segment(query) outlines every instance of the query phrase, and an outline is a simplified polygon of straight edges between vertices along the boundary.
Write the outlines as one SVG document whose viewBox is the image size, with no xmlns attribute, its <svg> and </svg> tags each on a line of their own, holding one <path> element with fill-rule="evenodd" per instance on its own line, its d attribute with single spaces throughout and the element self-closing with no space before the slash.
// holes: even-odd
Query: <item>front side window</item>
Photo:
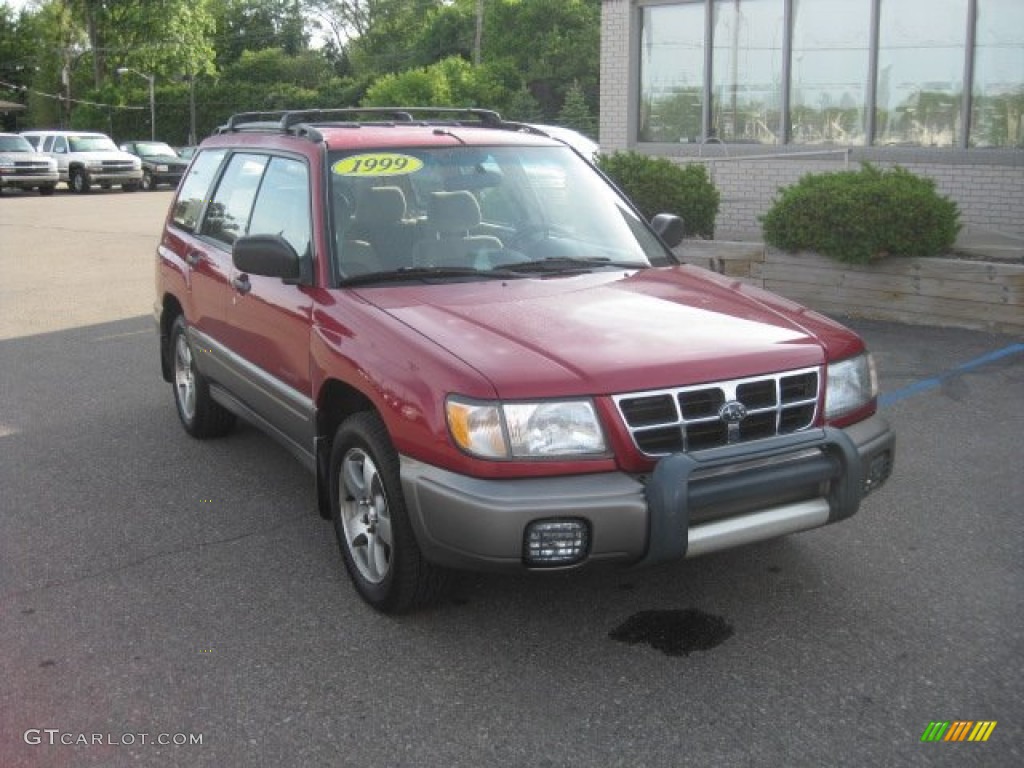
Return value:
<svg viewBox="0 0 1024 768">
<path fill-rule="evenodd" d="M 957 145 L 961 114 L 968 0 L 884 0 L 881 4 L 877 93 L 877 144 L 946 147 Z"/>
<path fill-rule="evenodd" d="M 700 2 L 665 6 L 643 7 L 640 59 L 640 140 L 652 142 L 696 142 L 701 140 L 704 91 L 704 3 Z"/>
<path fill-rule="evenodd" d="M 239 237 L 246 233 L 257 190 L 269 157 L 264 155 L 238 153 L 231 157 L 204 215 L 200 233 L 230 246 Z"/>
<path fill-rule="evenodd" d="M 297 160 L 281 157 L 272 157 L 267 166 L 249 221 L 247 234 L 277 234 L 286 240 L 300 257 L 309 258 L 311 238 L 309 176 L 306 164 Z"/>
</svg>

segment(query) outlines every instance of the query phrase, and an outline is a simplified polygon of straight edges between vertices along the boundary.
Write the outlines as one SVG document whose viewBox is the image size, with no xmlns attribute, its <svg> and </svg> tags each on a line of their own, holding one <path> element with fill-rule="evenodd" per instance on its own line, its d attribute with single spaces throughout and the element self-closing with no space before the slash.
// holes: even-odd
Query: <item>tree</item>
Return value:
<svg viewBox="0 0 1024 768">
<path fill-rule="evenodd" d="M 563 106 L 558 115 L 558 124 L 576 130 L 591 138 L 595 138 L 597 133 L 595 120 L 585 99 L 582 89 L 577 81 L 574 81 L 567 91 Z"/>
</svg>

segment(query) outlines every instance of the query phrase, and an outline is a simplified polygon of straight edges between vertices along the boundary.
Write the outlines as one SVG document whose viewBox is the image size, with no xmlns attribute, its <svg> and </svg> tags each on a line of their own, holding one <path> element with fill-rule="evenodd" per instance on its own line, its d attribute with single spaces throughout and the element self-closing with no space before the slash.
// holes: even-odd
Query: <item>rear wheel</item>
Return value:
<svg viewBox="0 0 1024 768">
<path fill-rule="evenodd" d="M 192 436 L 200 439 L 223 436 L 229 432 L 235 423 L 235 416 L 211 398 L 207 381 L 197 369 L 192 347 L 188 340 L 187 327 L 183 316 L 179 315 L 174 321 L 170 337 L 172 361 L 172 385 L 178 414 L 184 428 Z"/>
<path fill-rule="evenodd" d="M 385 613 L 400 613 L 435 602 L 446 592 L 451 582 L 451 572 L 430 564 L 423 559 L 409 521 L 399 478 L 399 461 L 384 424 L 375 412 L 361 412 L 350 417 L 341 424 L 334 438 L 330 467 L 332 516 L 337 538 L 348 573 L 361 597 L 374 608 Z"/>
</svg>

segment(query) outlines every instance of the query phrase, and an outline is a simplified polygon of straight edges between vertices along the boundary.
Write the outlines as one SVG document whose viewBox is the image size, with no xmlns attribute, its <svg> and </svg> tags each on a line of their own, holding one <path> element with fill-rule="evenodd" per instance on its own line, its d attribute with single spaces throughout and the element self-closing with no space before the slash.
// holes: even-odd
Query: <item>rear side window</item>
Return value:
<svg viewBox="0 0 1024 768">
<path fill-rule="evenodd" d="M 208 150 L 199 153 L 188 174 L 182 182 L 173 210 L 172 219 L 176 225 L 190 232 L 195 232 L 204 202 L 208 199 L 219 167 L 227 150 Z"/>
</svg>

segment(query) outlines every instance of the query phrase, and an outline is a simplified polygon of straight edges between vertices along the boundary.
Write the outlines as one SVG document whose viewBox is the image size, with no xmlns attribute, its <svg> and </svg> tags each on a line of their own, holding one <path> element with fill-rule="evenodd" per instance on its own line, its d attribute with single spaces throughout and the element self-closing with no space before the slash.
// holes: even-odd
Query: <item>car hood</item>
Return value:
<svg viewBox="0 0 1024 768">
<path fill-rule="evenodd" d="M 849 356 L 864 347 L 857 336 L 838 324 L 776 296 L 730 282 L 694 267 L 671 267 L 624 273 L 603 272 L 569 277 L 359 289 L 363 297 L 415 331 L 443 347 L 485 375 L 501 398 L 554 397 L 576 394 L 606 394 L 685 385 L 820 365 L 827 359 Z"/>
<path fill-rule="evenodd" d="M 22 152 L 0 151 L 0 160 L 14 162 L 36 162 L 45 164 L 51 167 L 55 166 L 55 162 L 49 156 L 34 152 Z"/>
<path fill-rule="evenodd" d="M 146 162 L 153 164 L 158 164 L 180 166 L 186 166 L 189 162 L 179 157 L 173 157 L 165 155 L 140 155 L 141 159 Z"/>
<path fill-rule="evenodd" d="M 121 161 L 138 160 L 138 158 L 132 154 L 119 151 L 78 151 L 68 153 L 67 156 L 73 156 L 76 160 L 97 161 Z"/>
</svg>

